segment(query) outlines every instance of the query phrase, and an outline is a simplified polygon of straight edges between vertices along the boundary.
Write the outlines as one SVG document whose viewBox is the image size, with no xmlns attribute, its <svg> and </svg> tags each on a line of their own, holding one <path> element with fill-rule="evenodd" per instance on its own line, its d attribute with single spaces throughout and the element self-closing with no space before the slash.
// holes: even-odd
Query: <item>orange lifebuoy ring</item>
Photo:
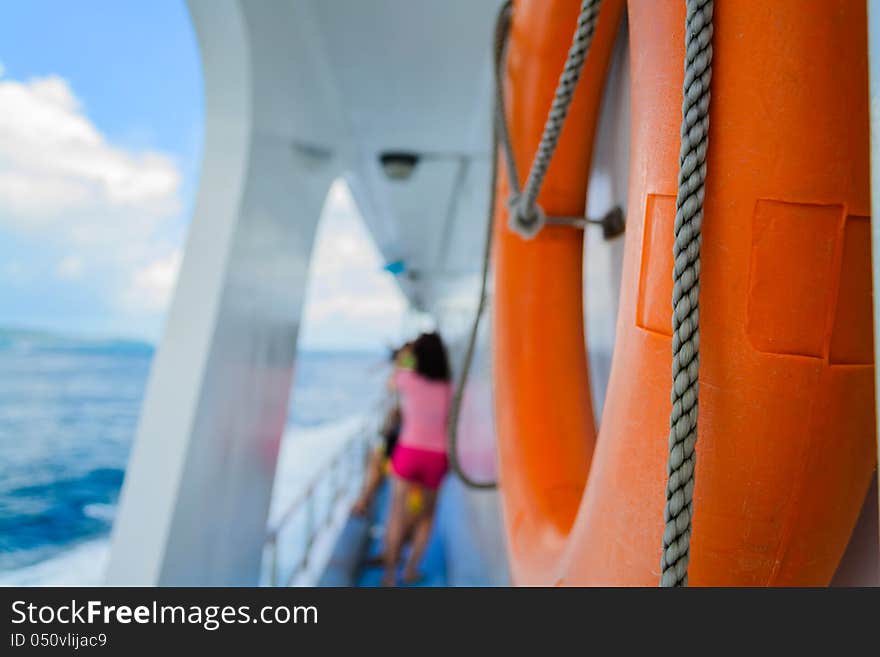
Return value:
<svg viewBox="0 0 880 657">
<path fill-rule="evenodd" d="M 870 268 L 867 46 L 865 3 L 831 0 L 806 12 L 797 0 L 786 0 L 756 9 L 751 3 L 716 3 L 714 71 L 702 263 L 700 417 L 690 583 L 698 585 L 820 585 L 829 583 L 853 529 L 875 465 L 873 344 Z M 582 310 L 583 237 L 578 229 L 548 225 L 533 239 L 525 240 L 507 228 L 508 182 L 502 167 L 497 186 L 493 361 L 500 481 L 513 579 L 521 584 L 654 585 L 658 584 L 666 470 L 671 364 L 671 262 L 683 66 L 684 2 L 630 0 L 631 154 L 627 228 L 615 350 L 598 441 L 591 407 Z M 579 0 L 515 0 L 506 68 L 507 119 L 521 176 L 534 155 L 578 14 Z M 605 0 L 582 77 L 538 202 L 550 216 L 579 216 L 584 210 L 593 139 L 607 67 L 623 9 L 623 0 Z"/>
</svg>

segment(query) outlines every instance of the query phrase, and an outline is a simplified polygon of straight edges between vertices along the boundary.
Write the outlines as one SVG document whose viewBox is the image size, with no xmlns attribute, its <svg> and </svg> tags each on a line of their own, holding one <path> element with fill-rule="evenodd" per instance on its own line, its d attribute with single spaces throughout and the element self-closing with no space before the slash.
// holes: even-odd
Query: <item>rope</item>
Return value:
<svg viewBox="0 0 880 657">
<path fill-rule="evenodd" d="M 512 192 L 510 200 L 510 227 L 522 236 L 528 238 L 537 234 L 547 220 L 537 200 L 572 101 L 595 30 L 602 0 L 582 0 L 580 13 L 573 39 L 555 94 L 539 145 L 523 190 L 519 190 L 519 183 L 509 138 L 505 127 L 503 136 L 507 154 L 509 179 Z M 503 95 L 499 90 L 498 94 L 503 100 Z"/>
<path fill-rule="evenodd" d="M 450 467 L 466 486 L 477 489 L 492 489 L 497 487 L 497 482 L 476 482 L 463 470 L 457 453 L 458 423 L 462 400 L 476 347 L 480 321 L 486 305 L 489 268 L 494 231 L 493 225 L 497 176 L 497 151 L 501 145 L 512 193 L 508 203 L 510 210 L 510 227 L 524 237 L 533 237 L 545 223 L 566 224 L 581 227 L 591 223 L 602 224 L 606 239 L 623 232 L 623 216 L 620 208 L 614 208 L 602 219 L 547 217 L 536 201 L 553 155 L 577 85 L 591 43 L 602 0 L 582 0 L 581 9 L 572 43 L 552 103 L 537 152 L 527 179 L 525 191 L 520 190 L 517 166 L 507 123 L 502 68 L 512 14 L 512 0 L 507 0 L 501 7 L 497 16 L 494 37 L 494 60 L 493 73 L 495 92 L 495 101 L 492 116 L 492 139 L 489 207 L 482 270 L 480 297 L 470 333 L 463 366 L 452 401 L 448 424 L 448 447 Z"/>
<path fill-rule="evenodd" d="M 714 0 L 686 0 L 685 59 L 681 132 L 680 165 L 674 229 L 673 318 L 672 408 L 670 418 L 669 452 L 661 564 L 661 587 L 687 586 L 694 488 L 695 448 L 697 437 L 699 356 L 699 310 L 700 254 L 709 116 Z"/>
<path fill-rule="evenodd" d="M 479 482 L 471 478 L 464 470 L 458 457 L 458 424 L 463 396 L 475 352 L 481 318 L 484 312 L 487 299 L 489 269 L 494 231 L 494 215 L 498 166 L 499 133 L 508 134 L 505 122 L 501 119 L 504 109 L 500 70 L 503 61 L 506 44 L 509 33 L 512 8 L 512 2 L 509 0 L 502 5 L 497 16 L 494 37 L 494 56 L 493 75 L 496 91 L 492 111 L 492 124 L 490 184 L 487 225 L 484 245 L 479 302 L 471 328 L 463 365 L 452 401 L 448 423 L 448 448 L 450 467 L 464 484 L 470 488 L 487 490 L 497 488 L 497 482 Z M 507 144 L 505 151 L 509 167 L 516 167 L 509 144 L 509 138 L 504 137 L 500 140 Z"/>
</svg>

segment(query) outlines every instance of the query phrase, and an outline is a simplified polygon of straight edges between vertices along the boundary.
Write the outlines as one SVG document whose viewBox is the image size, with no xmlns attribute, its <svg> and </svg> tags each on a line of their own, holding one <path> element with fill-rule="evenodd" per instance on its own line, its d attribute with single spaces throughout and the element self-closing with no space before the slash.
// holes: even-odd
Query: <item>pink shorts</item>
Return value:
<svg viewBox="0 0 880 657">
<path fill-rule="evenodd" d="M 398 443 L 395 448 L 391 461 L 391 466 L 394 473 L 403 480 L 421 485 L 432 490 L 437 490 L 448 468 L 446 453 L 405 446 Z"/>
</svg>

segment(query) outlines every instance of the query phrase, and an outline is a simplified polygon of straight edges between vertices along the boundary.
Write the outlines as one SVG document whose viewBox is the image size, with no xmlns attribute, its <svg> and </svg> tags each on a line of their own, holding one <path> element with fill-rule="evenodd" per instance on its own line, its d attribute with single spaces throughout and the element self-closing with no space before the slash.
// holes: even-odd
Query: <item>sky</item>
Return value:
<svg viewBox="0 0 880 657">
<path fill-rule="evenodd" d="M 158 339 L 176 279 L 198 182 L 203 134 L 203 106 L 200 64 L 196 40 L 183 0 L 120 2 L 113 0 L 30 0 L 5 3 L 0 28 L 0 326 L 42 329 L 69 334 Z M 331 189 L 319 227 L 300 341 L 304 348 L 344 349 L 379 347 L 397 339 L 405 304 L 370 240 L 345 185 L 338 181 Z"/>
<path fill-rule="evenodd" d="M 304 314 L 299 341 L 301 348 L 326 350 L 339 349 L 373 350 L 398 344 L 408 327 L 405 301 L 391 275 L 382 270 L 383 261 L 373 244 L 344 180 L 337 180 L 329 191 L 317 232 L 309 275 L 310 279 L 304 303 Z"/>
</svg>

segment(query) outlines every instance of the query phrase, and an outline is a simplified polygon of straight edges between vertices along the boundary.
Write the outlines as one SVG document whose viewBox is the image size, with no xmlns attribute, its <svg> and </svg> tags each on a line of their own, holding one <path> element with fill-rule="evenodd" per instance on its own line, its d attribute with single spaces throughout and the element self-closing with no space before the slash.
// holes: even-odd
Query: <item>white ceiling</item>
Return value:
<svg viewBox="0 0 880 657">
<path fill-rule="evenodd" d="M 410 271 L 421 274 L 421 279 L 402 285 L 412 298 L 430 307 L 446 294 L 444 282 L 478 271 L 487 212 L 491 49 L 495 15 L 501 0 L 312 0 L 313 13 L 325 50 L 327 66 L 343 109 L 353 157 L 349 168 L 355 193 L 378 247 L 388 261 L 403 260 Z M 388 180 L 377 160 L 383 151 L 413 151 L 423 156 L 413 175 L 405 181 Z"/>
</svg>

